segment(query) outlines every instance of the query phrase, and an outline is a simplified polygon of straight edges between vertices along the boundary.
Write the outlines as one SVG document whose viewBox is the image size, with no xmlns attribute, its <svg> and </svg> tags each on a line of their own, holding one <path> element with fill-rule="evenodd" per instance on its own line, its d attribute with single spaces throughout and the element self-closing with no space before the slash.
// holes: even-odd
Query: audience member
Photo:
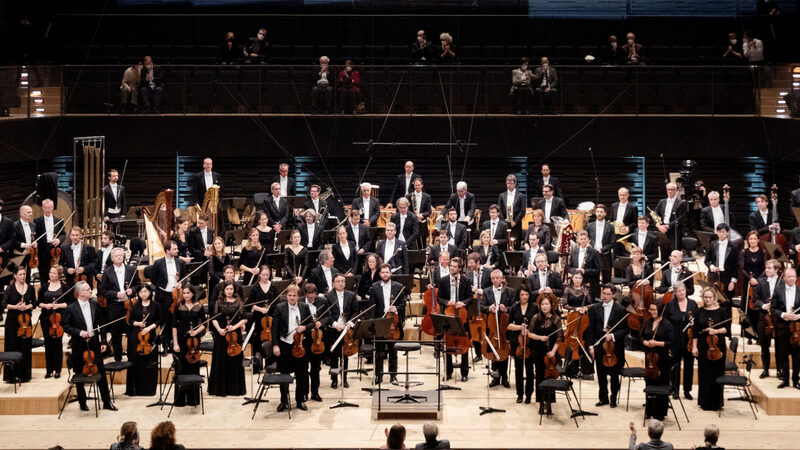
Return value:
<svg viewBox="0 0 800 450">
<path fill-rule="evenodd" d="M 630 32 L 626 36 L 627 43 L 622 47 L 625 58 L 626 64 L 644 64 L 645 60 L 644 55 L 644 50 L 642 45 L 635 42 L 635 37 L 634 33 Z"/>
<path fill-rule="evenodd" d="M 46 450 L 65 450 L 64 447 L 63 447 L 59 445 L 55 445 L 55 446 L 49 448 Z"/>
<path fill-rule="evenodd" d="M 360 79 L 358 70 L 354 66 L 352 60 L 345 60 L 345 67 L 339 72 L 338 79 L 339 107 L 342 113 L 355 113 L 356 105 L 359 101 L 360 87 Z"/>
<path fill-rule="evenodd" d="M 164 421 L 157 424 L 151 433 L 151 445 L 150 450 L 185 450 L 184 446 L 180 444 L 176 444 L 176 436 L 175 438 L 176 430 L 174 424 L 170 421 Z"/>
<path fill-rule="evenodd" d="M 145 56 L 143 62 L 140 79 L 139 96 L 144 112 L 150 112 L 159 113 L 161 98 L 163 94 L 163 88 L 162 84 L 163 78 L 163 74 L 160 68 L 154 65 L 151 56 Z"/>
<path fill-rule="evenodd" d="M 418 450 L 421 449 L 425 450 L 432 449 L 451 449 L 449 440 L 438 440 L 438 426 L 434 423 L 429 421 L 424 423 L 423 428 L 423 434 L 425 438 L 425 442 L 417 444 L 414 448 Z"/>
<path fill-rule="evenodd" d="M 140 76 L 142 65 L 141 59 L 134 64 L 127 68 L 124 72 L 120 88 L 121 94 L 121 113 L 130 113 L 134 112 L 138 104 L 138 99 Z"/>
<path fill-rule="evenodd" d="M 723 64 L 726 65 L 736 65 L 741 64 L 745 61 L 744 57 L 742 44 L 738 42 L 737 35 L 734 31 L 728 34 L 728 44 L 726 49 L 722 56 Z"/>
<path fill-rule="evenodd" d="M 220 47 L 220 60 L 221 64 L 234 64 L 240 59 L 240 55 L 237 47 L 236 47 L 234 31 L 227 32 L 224 40 Z"/>
<path fill-rule="evenodd" d="M 380 449 L 404 449 L 406 448 L 404 443 L 406 435 L 406 430 L 404 426 L 398 423 L 391 427 L 391 429 L 385 429 L 385 434 L 387 438 L 386 443 Z"/>
<path fill-rule="evenodd" d="M 269 56 L 270 46 L 269 42 L 265 40 L 267 31 L 265 28 L 261 28 L 255 37 L 251 37 L 243 47 L 244 61 L 246 64 L 259 63 L 266 63 Z"/>
<path fill-rule="evenodd" d="M 315 85 L 312 89 L 312 113 L 318 113 L 323 112 L 327 114 L 331 112 L 331 107 L 333 92 L 331 85 L 333 79 L 333 75 L 329 66 L 329 59 L 326 55 L 319 58 L 319 69 L 317 73 L 317 79 Z"/>
<path fill-rule="evenodd" d="M 417 33 L 417 40 L 410 45 L 410 50 L 412 62 L 424 62 L 431 61 L 433 58 L 434 50 L 432 45 L 426 38 L 425 30 L 419 30 Z"/>
<path fill-rule="evenodd" d="M 136 422 L 129 421 L 124 423 L 121 427 L 117 442 L 111 445 L 110 450 L 142 450 L 142 448 L 139 444 L 140 438 Z"/>
<path fill-rule="evenodd" d="M 441 51 L 437 52 L 439 53 L 439 62 L 447 64 L 456 62 L 456 55 L 453 51 L 452 47 L 453 39 L 451 35 L 446 32 L 440 33 Z"/>
<path fill-rule="evenodd" d="M 512 70 L 512 85 L 508 96 L 513 100 L 517 114 L 530 113 L 530 106 L 533 95 L 533 90 L 531 86 L 531 82 L 533 75 L 529 67 L 529 59 L 526 57 L 522 57 L 519 68 Z"/>
<path fill-rule="evenodd" d="M 743 53 L 745 57 L 751 65 L 762 65 L 765 63 L 764 54 L 764 46 L 761 40 L 753 37 L 752 32 L 746 30 L 743 34 Z"/>
<path fill-rule="evenodd" d="M 726 450 L 722 447 L 717 446 L 720 431 L 718 427 L 714 424 L 710 424 L 705 428 L 704 433 L 704 442 L 702 446 L 693 445 L 691 450 L 701 449 L 705 449 Z"/>
<path fill-rule="evenodd" d="M 534 75 L 535 92 L 539 100 L 539 106 L 540 112 L 550 111 L 552 104 L 552 97 L 557 91 L 558 77 L 555 69 L 549 66 L 549 59 L 546 57 L 542 57 L 540 66 L 536 68 Z"/>
<path fill-rule="evenodd" d="M 622 49 L 618 45 L 618 41 L 616 35 L 611 35 L 608 40 L 608 46 L 605 47 L 602 54 L 602 58 L 603 64 L 610 65 L 616 65 L 622 63 L 626 60 L 626 56 Z"/>
<path fill-rule="evenodd" d="M 635 426 L 633 422 L 628 423 L 631 433 L 629 444 L 629 450 L 673 450 L 673 444 L 661 440 L 661 436 L 663 435 L 664 427 L 663 423 L 660 421 L 652 418 L 648 423 L 648 436 L 651 438 L 649 442 L 636 444 L 637 435 Z"/>
</svg>

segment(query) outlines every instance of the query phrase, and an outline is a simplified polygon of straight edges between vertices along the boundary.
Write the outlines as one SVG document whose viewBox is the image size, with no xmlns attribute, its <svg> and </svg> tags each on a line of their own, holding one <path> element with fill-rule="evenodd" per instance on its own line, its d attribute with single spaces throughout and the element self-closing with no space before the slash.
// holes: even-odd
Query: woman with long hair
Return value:
<svg viewBox="0 0 800 450">
<path fill-rule="evenodd" d="M 205 309 L 198 299 L 198 288 L 187 284 L 182 287 L 182 301 L 176 308 L 172 317 L 173 357 L 178 359 L 176 366 L 176 375 L 200 375 L 200 362 L 188 362 L 187 357 L 189 349 L 189 339 L 196 338 L 198 343 L 207 330 Z M 180 393 L 176 389 L 174 401 L 175 406 L 196 405 L 200 402 L 200 397 L 192 390 L 184 390 Z"/>
<path fill-rule="evenodd" d="M 63 361 L 63 335 L 59 337 L 52 336 L 49 332 L 51 325 L 50 317 L 55 313 L 63 314 L 69 303 L 76 298 L 71 294 L 63 295 L 68 289 L 63 279 L 63 267 L 59 265 L 54 265 L 49 270 L 47 282 L 43 282 L 39 289 L 38 302 L 40 310 L 40 324 L 45 344 L 46 371 L 45 378 L 60 378 Z"/>
<path fill-rule="evenodd" d="M 228 334 L 237 332 L 236 342 L 241 345 L 246 328 L 247 321 L 244 315 L 242 300 L 237 293 L 233 282 L 227 281 L 222 284 L 221 294 L 215 305 L 212 315 L 217 317 L 211 322 L 214 339 L 214 344 L 208 390 L 210 395 L 225 396 L 230 395 L 234 396 L 245 395 L 246 389 L 243 362 L 243 351 L 233 356 L 228 353 Z"/>
</svg>

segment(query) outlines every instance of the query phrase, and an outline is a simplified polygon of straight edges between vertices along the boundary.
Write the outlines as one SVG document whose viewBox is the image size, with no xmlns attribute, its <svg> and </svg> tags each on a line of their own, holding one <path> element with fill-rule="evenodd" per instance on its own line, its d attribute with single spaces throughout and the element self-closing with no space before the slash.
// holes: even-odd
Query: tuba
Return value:
<svg viewBox="0 0 800 450">
<path fill-rule="evenodd" d="M 158 194 L 153 207 L 143 207 L 143 212 L 146 235 L 146 240 L 149 259 L 151 265 L 155 260 L 165 256 L 165 249 L 164 245 L 170 238 L 172 230 L 173 212 L 173 199 L 174 191 L 171 189 L 166 189 Z"/>
</svg>

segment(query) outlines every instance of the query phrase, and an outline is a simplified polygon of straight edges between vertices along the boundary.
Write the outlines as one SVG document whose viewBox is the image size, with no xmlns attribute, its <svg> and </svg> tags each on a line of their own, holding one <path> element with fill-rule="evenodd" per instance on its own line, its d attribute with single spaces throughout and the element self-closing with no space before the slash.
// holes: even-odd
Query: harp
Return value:
<svg viewBox="0 0 800 450">
<path fill-rule="evenodd" d="M 156 260 L 165 256 L 165 244 L 170 238 L 172 230 L 173 212 L 173 205 L 174 191 L 171 189 L 166 189 L 158 194 L 152 207 L 143 207 L 143 212 L 146 235 L 146 242 L 150 265 Z"/>
</svg>

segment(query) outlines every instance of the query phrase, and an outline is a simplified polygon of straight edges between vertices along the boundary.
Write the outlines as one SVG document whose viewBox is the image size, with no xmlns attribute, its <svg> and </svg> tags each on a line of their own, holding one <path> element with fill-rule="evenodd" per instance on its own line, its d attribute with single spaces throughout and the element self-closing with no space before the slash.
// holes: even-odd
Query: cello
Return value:
<svg viewBox="0 0 800 450">
<path fill-rule="evenodd" d="M 507 338 L 507 329 L 509 320 L 508 313 L 496 309 L 495 312 L 491 312 L 485 315 L 485 320 L 488 325 L 485 339 L 482 343 L 482 352 L 487 359 L 491 361 L 505 361 L 510 356 L 510 343 Z M 496 352 L 490 351 L 486 341 L 490 341 Z"/>
<path fill-rule="evenodd" d="M 445 344 L 446 348 L 454 349 L 455 353 L 461 355 L 466 354 L 469 350 L 471 341 L 470 338 L 463 336 L 457 336 L 449 334 L 445 334 Z M 467 322 L 468 315 L 465 307 L 460 308 L 456 308 L 455 303 L 447 306 L 444 311 L 444 315 L 453 317 L 457 317 L 462 324 Z M 455 278 L 455 283 L 459 283 L 459 278 Z"/>
<path fill-rule="evenodd" d="M 559 346 L 558 351 L 559 355 L 564 358 L 569 347 L 571 350 L 571 360 L 576 360 L 580 359 L 580 350 L 585 349 L 584 335 L 589 325 L 589 317 L 584 312 L 583 314 L 575 309 L 568 314 L 566 330 L 563 335 L 563 339 Z"/>
<path fill-rule="evenodd" d="M 435 332 L 431 314 L 438 314 L 438 305 L 436 301 L 438 290 L 434 287 L 433 278 L 433 263 L 429 267 L 429 282 L 431 287 L 427 289 L 423 296 L 425 311 L 421 324 L 421 328 L 424 333 L 432 336 Z"/>
<path fill-rule="evenodd" d="M 628 327 L 633 330 L 640 330 L 644 323 L 645 319 L 645 313 L 654 300 L 653 293 L 652 283 L 645 285 L 642 283 L 653 277 L 666 266 L 662 265 L 647 277 L 637 282 L 637 285 L 631 288 L 631 301 L 634 306 L 635 312 L 628 315 Z"/>
</svg>

